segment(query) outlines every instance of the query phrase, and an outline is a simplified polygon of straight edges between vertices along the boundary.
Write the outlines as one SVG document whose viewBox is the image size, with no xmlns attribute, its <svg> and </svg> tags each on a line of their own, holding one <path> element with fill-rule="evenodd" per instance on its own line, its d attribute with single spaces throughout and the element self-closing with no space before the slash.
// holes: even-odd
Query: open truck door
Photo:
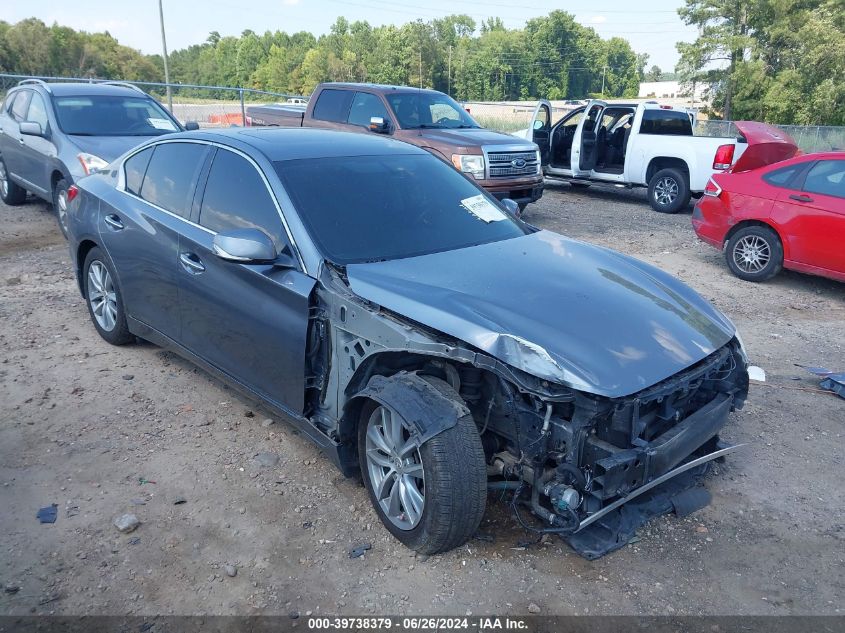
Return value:
<svg viewBox="0 0 845 633">
<path fill-rule="evenodd" d="M 531 125 L 529 129 L 530 139 L 539 146 L 541 161 L 542 167 L 548 166 L 550 159 L 551 131 L 552 125 L 552 107 L 549 101 L 545 100 L 540 100 L 537 105 L 532 116 Z"/>
<path fill-rule="evenodd" d="M 607 106 L 607 102 L 596 100 L 590 100 L 585 109 L 585 114 L 578 123 L 573 140 L 571 151 L 571 163 L 572 175 L 576 177 L 586 177 L 590 175 L 596 164 L 598 151 L 597 142 L 597 135 L 601 120 L 602 113 Z"/>
</svg>

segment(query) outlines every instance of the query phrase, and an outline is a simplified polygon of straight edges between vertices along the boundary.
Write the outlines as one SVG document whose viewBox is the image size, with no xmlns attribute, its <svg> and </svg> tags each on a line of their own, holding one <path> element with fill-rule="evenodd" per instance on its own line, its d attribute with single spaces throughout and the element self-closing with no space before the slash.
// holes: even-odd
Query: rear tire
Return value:
<svg viewBox="0 0 845 633">
<path fill-rule="evenodd" d="M 6 204 L 10 206 L 14 206 L 22 204 L 26 199 L 27 191 L 12 181 L 9 175 L 3 158 L 0 158 L 0 198 Z"/>
<path fill-rule="evenodd" d="M 379 449 L 374 450 L 382 428 L 390 428 L 396 420 L 407 429 L 409 425 L 395 410 L 375 402 L 363 406 L 358 435 L 359 458 L 363 479 L 373 505 L 379 518 L 390 533 L 409 548 L 426 555 L 441 553 L 462 545 L 476 533 L 484 513 L 487 494 L 486 462 L 478 431 L 472 417 L 468 415 L 460 419 L 455 426 L 438 434 L 416 449 L 407 452 L 409 462 L 398 473 L 390 464 L 389 452 Z M 411 469 L 420 474 L 412 484 L 416 491 L 417 506 L 400 485 Z M 395 487 L 399 498 L 396 510 L 391 511 L 391 493 Z M 410 500 L 411 512 L 406 512 L 404 502 Z M 423 500 L 420 514 L 418 505 L 420 496 Z M 407 440 L 407 430 L 402 437 Z"/>
<path fill-rule="evenodd" d="M 684 208 L 689 204 L 691 196 L 688 174 L 676 168 L 666 168 L 658 171 L 653 175 L 648 184 L 648 196 L 650 205 L 654 210 L 662 213 L 673 214 Z"/>
<path fill-rule="evenodd" d="M 759 282 L 771 279 L 781 271 L 783 266 L 783 247 L 779 237 L 775 231 L 765 226 L 753 225 L 739 229 L 731 236 L 726 245 L 725 256 L 729 268 L 734 275 L 746 281 Z"/>
<path fill-rule="evenodd" d="M 122 297 L 114 270 L 110 261 L 98 247 L 94 247 L 87 254 L 83 268 L 83 277 L 84 293 L 90 316 L 95 328 L 102 338 L 113 345 L 123 345 L 134 341 L 134 337 L 129 331 L 126 320 Z"/>
<path fill-rule="evenodd" d="M 66 240 L 68 238 L 67 225 L 67 207 L 68 203 L 67 196 L 67 191 L 70 185 L 66 179 L 62 178 L 56 184 L 53 191 L 53 208 L 56 215 L 57 222 L 61 232 Z"/>
</svg>

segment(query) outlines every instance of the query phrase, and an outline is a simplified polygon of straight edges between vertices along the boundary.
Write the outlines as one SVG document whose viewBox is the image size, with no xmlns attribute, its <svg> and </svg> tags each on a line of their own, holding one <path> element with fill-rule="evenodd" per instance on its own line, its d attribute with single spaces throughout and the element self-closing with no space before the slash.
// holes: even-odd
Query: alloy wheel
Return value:
<svg viewBox="0 0 845 633">
<path fill-rule="evenodd" d="M 7 173 L 4 161 L 0 161 L 0 190 L 3 196 L 8 196 L 9 190 L 9 185 Z"/>
<path fill-rule="evenodd" d="M 662 177 L 655 185 L 653 194 L 656 202 L 662 205 L 668 205 L 672 203 L 677 199 L 679 192 L 679 187 L 677 182 L 674 178 L 668 177 Z"/>
<path fill-rule="evenodd" d="M 402 530 L 410 530 L 417 526 L 421 520 L 425 504 L 425 490 L 424 471 L 418 445 L 399 416 L 383 406 L 378 406 L 368 419 L 366 437 L 366 456 L 369 479 L 376 499 L 383 513 L 392 524 Z"/>
<path fill-rule="evenodd" d="M 62 229 L 66 233 L 67 231 L 67 221 L 68 199 L 67 189 L 61 189 L 57 195 L 57 208 L 58 220 Z"/>
<path fill-rule="evenodd" d="M 112 331 L 115 327 L 117 316 L 117 296 L 110 273 L 102 262 L 95 260 L 89 265 L 87 290 L 88 298 L 93 314 L 99 326 L 106 331 Z"/>
<path fill-rule="evenodd" d="M 771 247 L 767 241 L 756 235 L 748 235 L 741 238 L 734 247 L 732 255 L 734 262 L 739 269 L 746 273 L 758 273 L 765 269 L 771 259 Z"/>
</svg>

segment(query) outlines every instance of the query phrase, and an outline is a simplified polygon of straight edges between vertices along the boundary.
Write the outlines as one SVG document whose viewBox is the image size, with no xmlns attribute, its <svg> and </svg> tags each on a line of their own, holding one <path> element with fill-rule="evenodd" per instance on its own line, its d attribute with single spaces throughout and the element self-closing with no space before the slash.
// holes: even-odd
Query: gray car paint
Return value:
<svg viewBox="0 0 845 633">
<path fill-rule="evenodd" d="M 66 134 L 60 129 L 53 107 L 51 95 L 44 87 L 36 84 L 29 84 L 24 87 L 14 89 L 14 92 L 25 90 L 39 95 L 44 102 L 49 123 L 42 137 L 20 134 L 18 122 L 11 118 L 5 110 L 0 113 L 0 152 L 6 159 L 7 168 L 14 180 L 36 195 L 52 203 L 52 173 L 59 172 L 70 184 L 86 176 L 84 169 L 77 157 L 80 152 L 90 153 L 108 162 L 113 161 L 132 148 L 158 136 L 87 136 Z M 97 94 L 111 94 L 143 98 L 144 94 L 125 87 L 79 84 L 74 87 L 73 93 L 63 92 L 61 96 L 73 94 L 85 95 L 97 89 Z M 177 121 L 173 119 L 174 125 L 181 129 Z M 58 84 L 48 84 L 53 90 Z"/>
<path fill-rule="evenodd" d="M 734 337 L 734 327 L 713 306 L 681 282 L 635 259 L 544 230 L 524 237 L 457 250 L 392 261 L 349 265 L 346 270 L 351 288 L 357 295 L 402 315 L 464 341 L 502 361 L 534 375 L 592 393 L 612 397 L 628 395 L 663 380 L 706 357 Z"/>
</svg>

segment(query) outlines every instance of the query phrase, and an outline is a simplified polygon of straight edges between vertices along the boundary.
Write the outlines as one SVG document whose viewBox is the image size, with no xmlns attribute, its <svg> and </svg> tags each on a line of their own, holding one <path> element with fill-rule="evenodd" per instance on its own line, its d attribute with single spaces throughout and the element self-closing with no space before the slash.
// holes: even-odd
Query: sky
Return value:
<svg viewBox="0 0 845 633">
<path fill-rule="evenodd" d="M 649 54 L 648 68 L 655 64 L 665 71 L 673 70 L 678 57 L 675 47 L 676 41 L 693 41 L 697 29 L 683 25 L 676 12 L 684 0 L 604 0 L 600 3 L 571 1 L 523 0 L 524 4 L 508 0 L 429 0 L 422 6 L 396 0 L 202 0 L 198 1 L 163 0 L 168 50 L 174 50 L 203 42 L 212 30 L 224 35 L 238 35 L 247 28 L 257 32 L 281 30 L 289 33 L 305 30 L 318 35 L 325 33 L 339 15 L 351 20 L 367 20 L 371 25 L 400 24 L 418 19 L 426 20 L 456 13 L 467 13 L 478 22 L 488 17 L 500 17 L 508 28 L 521 28 L 529 18 L 545 15 L 556 8 L 572 13 L 580 23 L 594 28 L 604 38 L 619 36 L 628 39 L 636 52 Z M 161 53 L 161 40 L 157 0 L 114 0 L 107 2 L 88 0 L 0 0 L 0 19 L 11 22 L 30 17 L 91 32 L 107 31 L 121 43 L 148 53 Z"/>
</svg>

